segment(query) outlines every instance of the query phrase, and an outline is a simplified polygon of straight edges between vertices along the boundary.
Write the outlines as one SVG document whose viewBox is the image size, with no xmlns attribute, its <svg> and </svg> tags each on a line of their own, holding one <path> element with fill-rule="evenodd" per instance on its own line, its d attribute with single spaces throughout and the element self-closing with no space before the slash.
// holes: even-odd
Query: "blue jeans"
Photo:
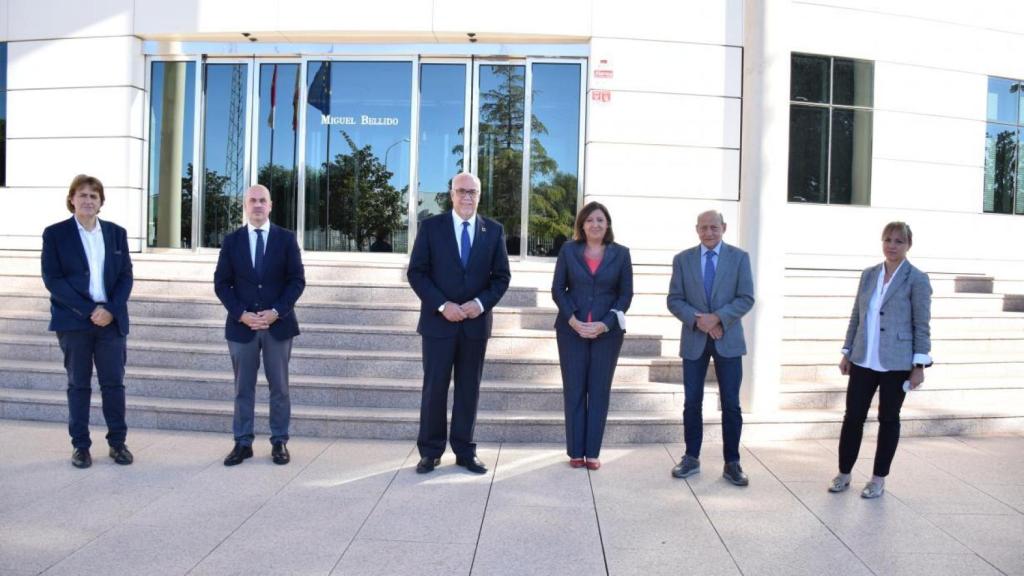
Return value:
<svg viewBox="0 0 1024 576">
<path fill-rule="evenodd" d="M 742 379 L 742 356 L 726 357 L 720 355 L 715 348 L 715 341 L 709 337 L 704 351 L 698 359 L 694 360 L 683 359 L 683 378 L 685 397 L 683 418 L 686 454 L 699 459 L 703 437 L 703 423 L 702 410 L 705 379 L 710 358 L 714 358 L 715 373 L 718 381 L 722 412 L 723 457 L 726 463 L 736 462 L 740 461 L 739 444 L 742 426 L 742 417 L 739 396 L 739 392 Z"/>
<path fill-rule="evenodd" d="M 58 341 L 64 356 L 64 365 L 68 376 L 67 395 L 69 411 L 69 431 L 73 448 L 89 448 L 91 444 L 89 428 L 92 370 L 95 365 L 102 398 L 102 409 L 108 430 L 106 438 L 109 446 L 124 446 L 127 430 L 124 378 L 126 358 L 126 338 L 120 334 L 115 321 L 105 327 L 96 326 L 83 330 L 57 332 Z"/>
</svg>

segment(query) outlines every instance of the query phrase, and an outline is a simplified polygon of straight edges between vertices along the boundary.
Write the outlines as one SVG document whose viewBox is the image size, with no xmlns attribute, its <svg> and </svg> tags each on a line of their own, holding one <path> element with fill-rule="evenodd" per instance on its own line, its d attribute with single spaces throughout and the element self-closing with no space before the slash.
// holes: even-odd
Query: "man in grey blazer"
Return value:
<svg viewBox="0 0 1024 576">
<path fill-rule="evenodd" d="M 673 270 L 667 302 L 669 310 L 682 322 L 680 354 L 683 360 L 683 375 L 685 398 L 683 418 L 686 450 L 679 464 L 672 469 L 672 476 L 683 479 L 700 471 L 699 459 L 703 434 L 702 405 L 705 379 L 709 362 L 713 358 L 721 399 L 724 466 L 723 476 L 734 485 L 745 486 L 750 482 L 740 466 L 739 446 L 742 422 L 739 394 L 742 377 L 742 356 L 747 353 L 741 319 L 754 305 L 753 280 L 749 256 L 745 251 L 721 242 L 726 226 L 723 216 L 718 211 L 707 211 L 698 216 L 696 230 L 701 244 L 676 254 L 673 263 Z"/>
</svg>

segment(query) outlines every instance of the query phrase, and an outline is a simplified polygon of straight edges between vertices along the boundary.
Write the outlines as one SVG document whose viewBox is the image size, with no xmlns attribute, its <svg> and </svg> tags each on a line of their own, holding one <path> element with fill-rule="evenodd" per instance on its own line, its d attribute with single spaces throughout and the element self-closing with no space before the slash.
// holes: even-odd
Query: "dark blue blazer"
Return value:
<svg viewBox="0 0 1024 576">
<path fill-rule="evenodd" d="M 411 255 L 407 276 L 410 284 L 421 301 L 421 310 L 417 330 L 419 334 L 429 337 L 455 337 L 461 325 L 469 339 L 489 339 L 492 325 L 492 311 L 507 290 L 511 277 L 503 227 L 496 221 L 477 215 L 474 239 L 467 268 L 463 269 L 456 240 L 451 211 L 423 220 L 420 225 Z M 461 304 L 478 298 L 486 310 L 479 317 L 458 323 L 448 322 L 437 309 L 447 301 Z"/>
<path fill-rule="evenodd" d="M 90 273 L 85 251 L 74 216 L 50 226 L 43 231 L 43 247 L 41 256 L 42 276 L 45 285 L 51 296 L 51 319 L 48 330 L 55 331 L 87 330 L 95 325 L 89 319 L 97 305 L 90 296 L 89 287 Z M 113 315 L 121 336 L 129 333 L 129 320 L 127 304 L 133 285 L 132 265 L 129 253 L 125 229 L 113 223 L 100 220 L 100 224 L 105 246 L 104 270 L 104 286 L 108 301 L 104 306 Z"/>
<path fill-rule="evenodd" d="M 606 324 L 610 330 L 622 330 L 612 309 L 627 312 L 633 296 L 633 278 L 630 251 L 624 246 L 613 243 L 606 246 L 602 260 L 595 273 L 591 273 L 584 259 L 585 242 L 571 241 L 563 244 L 558 255 L 552 283 L 552 297 L 559 310 L 554 326 L 557 331 L 576 334 L 568 324 L 570 316 L 575 315 L 578 321 L 587 322 L 588 312 L 595 321 L 600 321 Z"/>
<path fill-rule="evenodd" d="M 272 224 L 268 235 L 264 253 L 264 273 L 262 279 L 257 277 L 251 257 L 247 227 L 243 226 L 228 234 L 223 240 L 214 277 L 215 292 L 227 311 L 225 334 L 226 340 L 244 343 L 252 340 L 256 333 L 240 321 L 242 313 L 273 309 L 278 312 L 279 318 L 269 328 L 270 334 L 277 340 L 292 338 L 300 333 L 294 307 L 305 286 L 304 269 L 298 244 L 294 232 Z"/>
</svg>

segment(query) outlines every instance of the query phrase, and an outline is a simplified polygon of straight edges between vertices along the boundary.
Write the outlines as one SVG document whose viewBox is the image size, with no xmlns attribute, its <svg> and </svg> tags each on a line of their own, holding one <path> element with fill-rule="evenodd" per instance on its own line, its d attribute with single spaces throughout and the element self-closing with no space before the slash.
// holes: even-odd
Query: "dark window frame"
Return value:
<svg viewBox="0 0 1024 576">
<path fill-rule="evenodd" d="M 1024 80 L 1001 76 L 987 76 L 989 87 L 986 92 L 987 96 L 991 95 L 990 89 L 992 81 L 1006 81 L 1014 84 L 1017 89 L 1016 104 L 1014 108 L 1015 120 L 1011 122 L 997 118 L 992 118 L 992 111 L 989 107 L 991 103 L 990 97 L 986 109 L 985 125 L 986 129 L 985 150 L 985 162 L 983 171 L 982 190 L 982 214 L 997 214 L 1011 216 L 1024 214 L 1024 193 L 1020 181 L 1022 177 L 1021 155 L 1024 150 L 1021 140 L 1024 135 L 1024 118 L 1021 117 L 1024 112 Z M 1013 180 L 1010 187 L 1011 193 L 1008 203 L 1009 211 L 998 211 L 995 208 L 996 201 L 993 197 L 993 210 L 986 209 L 986 195 L 990 168 L 994 170 L 996 166 L 990 166 L 988 159 L 988 138 L 989 130 L 992 125 L 1005 128 L 1014 133 L 1015 137 L 1014 152 L 1011 160 L 1010 173 Z"/>
<path fill-rule="evenodd" d="M 791 117 L 789 123 L 792 130 L 792 113 L 793 109 L 812 110 L 827 110 L 827 120 L 825 124 L 827 130 L 825 168 L 825 173 L 822 185 L 824 189 L 824 201 L 794 200 L 790 182 L 787 183 L 787 203 L 862 206 L 871 206 L 871 178 L 873 167 L 869 165 L 866 203 L 852 203 L 852 193 L 850 202 L 839 203 L 832 201 L 833 143 L 836 111 L 849 111 L 856 116 L 858 112 L 866 112 L 870 118 L 869 149 L 873 147 L 874 97 L 874 61 L 872 60 L 798 52 L 791 52 L 791 75 L 795 73 L 795 59 L 799 57 L 828 59 L 827 92 L 827 102 L 818 102 L 794 99 L 792 76 L 790 83 L 790 109 Z M 870 64 L 871 70 L 870 105 L 842 104 L 835 104 L 836 78 L 836 60 Z M 790 156 L 794 153 L 792 137 L 787 148 Z"/>
</svg>

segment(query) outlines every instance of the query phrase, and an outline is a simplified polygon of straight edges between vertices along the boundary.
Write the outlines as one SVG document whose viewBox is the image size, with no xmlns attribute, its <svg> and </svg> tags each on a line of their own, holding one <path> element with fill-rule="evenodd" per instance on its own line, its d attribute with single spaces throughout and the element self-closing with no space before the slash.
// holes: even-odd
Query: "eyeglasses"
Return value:
<svg viewBox="0 0 1024 576">
<path fill-rule="evenodd" d="M 472 198 L 477 196 L 479 194 L 479 190 L 473 189 L 468 189 L 458 188 L 453 191 L 459 196 L 462 197 L 468 197 Z"/>
</svg>

